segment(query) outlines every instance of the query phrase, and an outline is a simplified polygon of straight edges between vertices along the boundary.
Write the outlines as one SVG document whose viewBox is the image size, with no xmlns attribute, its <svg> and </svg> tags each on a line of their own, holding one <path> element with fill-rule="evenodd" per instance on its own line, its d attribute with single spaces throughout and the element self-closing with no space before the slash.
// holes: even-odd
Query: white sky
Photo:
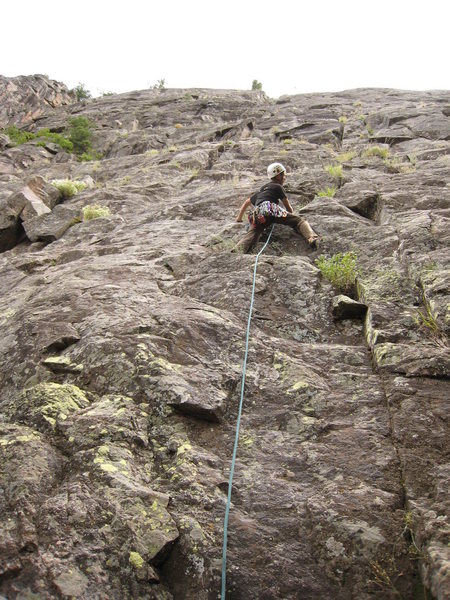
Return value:
<svg viewBox="0 0 450 600">
<path fill-rule="evenodd" d="M 43 73 L 73 88 L 81 83 L 95 96 L 107 91 L 117 93 L 147 88 L 164 78 L 166 87 L 196 87 L 250 89 L 254 78 L 263 83 L 263 91 L 275 98 L 283 94 L 335 91 L 359 87 L 389 87 L 414 90 L 450 89 L 449 41 L 450 3 L 446 0 L 274 0 L 157 0 L 6 0 L 1 6 L 0 74 L 8 77 Z"/>
</svg>

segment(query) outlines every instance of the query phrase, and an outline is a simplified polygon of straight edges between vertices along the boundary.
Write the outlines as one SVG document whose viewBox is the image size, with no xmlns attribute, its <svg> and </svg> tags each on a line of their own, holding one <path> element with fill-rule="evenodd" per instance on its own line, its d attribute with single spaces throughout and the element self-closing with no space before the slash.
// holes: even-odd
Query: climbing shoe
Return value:
<svg viewBox="0 0 450 600">
<path fill-rule="evenodd" d="M 311 236 L 308 240 L 308 244 L 311 249 L 314 250 L 318 250 L 319 246 L 319 237 L 317 236 Z"/>
</svg>

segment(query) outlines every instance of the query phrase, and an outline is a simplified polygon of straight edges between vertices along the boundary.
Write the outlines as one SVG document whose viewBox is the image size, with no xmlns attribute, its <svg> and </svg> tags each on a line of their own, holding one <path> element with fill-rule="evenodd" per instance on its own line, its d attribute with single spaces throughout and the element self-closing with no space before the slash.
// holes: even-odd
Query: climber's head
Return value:
<svg viewBox="0 0 450 600">
<path fill-rule="evenodd" d="M 284 166 L 280 163 L 273 163 L 268 166 L 267 171 L 268 178 L 275 182 L 280 183 L 285 178 L 286 174 L 286 170 Z"/>
</svg>

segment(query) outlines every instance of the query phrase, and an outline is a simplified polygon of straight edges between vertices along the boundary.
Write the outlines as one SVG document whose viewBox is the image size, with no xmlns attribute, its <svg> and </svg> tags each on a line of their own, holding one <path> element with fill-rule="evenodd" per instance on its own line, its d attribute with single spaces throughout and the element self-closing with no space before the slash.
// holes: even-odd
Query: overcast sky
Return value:
<svg viewBox="0 0 450 600">
<path fill-rule="evenodd" d="M 164 78 L 166 87 L 196 87 L 250 89 L 254 78 L 262 83 L 264 92 L 275 98 L 285 94 L 332 91 L 361 87 L 389 87 L 414 90 L 450 89 L 449 44 L 450 2 L 446 0 L 304 0 L 230 0 L 218 2 L 202 0 L 79 0 L 72 2 L 61 0 L 6 0 L 1 6 L 0 74 L 8 77 L 40 73 L 63 82 L 71 89 L 81 83 L 94 95 L 148 88 Z"/>
</svg>

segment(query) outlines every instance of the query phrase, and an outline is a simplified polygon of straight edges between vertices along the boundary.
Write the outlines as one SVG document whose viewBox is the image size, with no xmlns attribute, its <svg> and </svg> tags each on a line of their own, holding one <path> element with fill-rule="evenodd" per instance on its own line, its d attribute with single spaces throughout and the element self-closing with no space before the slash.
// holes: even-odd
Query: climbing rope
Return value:
<svg viewBox="0 0 450 600">
<path fill-rule="evenodd" d="M 235 438 L 228 486 L 228 492 L 224 523 L 223 553 L 222 556 L 222 580 L 221 599 L 225 600 L 226 596 L 226 563 L 227 549 L 228 527 L 229 514 L 230 510 L 233 480 L 239 437 L 240 425 L 243 403 L 247 363 L 249 342 L 250 327 L 253 309 L 255 290 L 257 266 L 259 257 L 264 251 L 270 240 L 274 226 L 272 225 L 267 239 L 264 245 L 256 256 L 253 274 L 253 280 L 249 313 L 247 326 L 245 350 L 244 356 L 240 400 L 236 428 Z"/>
</svg>

